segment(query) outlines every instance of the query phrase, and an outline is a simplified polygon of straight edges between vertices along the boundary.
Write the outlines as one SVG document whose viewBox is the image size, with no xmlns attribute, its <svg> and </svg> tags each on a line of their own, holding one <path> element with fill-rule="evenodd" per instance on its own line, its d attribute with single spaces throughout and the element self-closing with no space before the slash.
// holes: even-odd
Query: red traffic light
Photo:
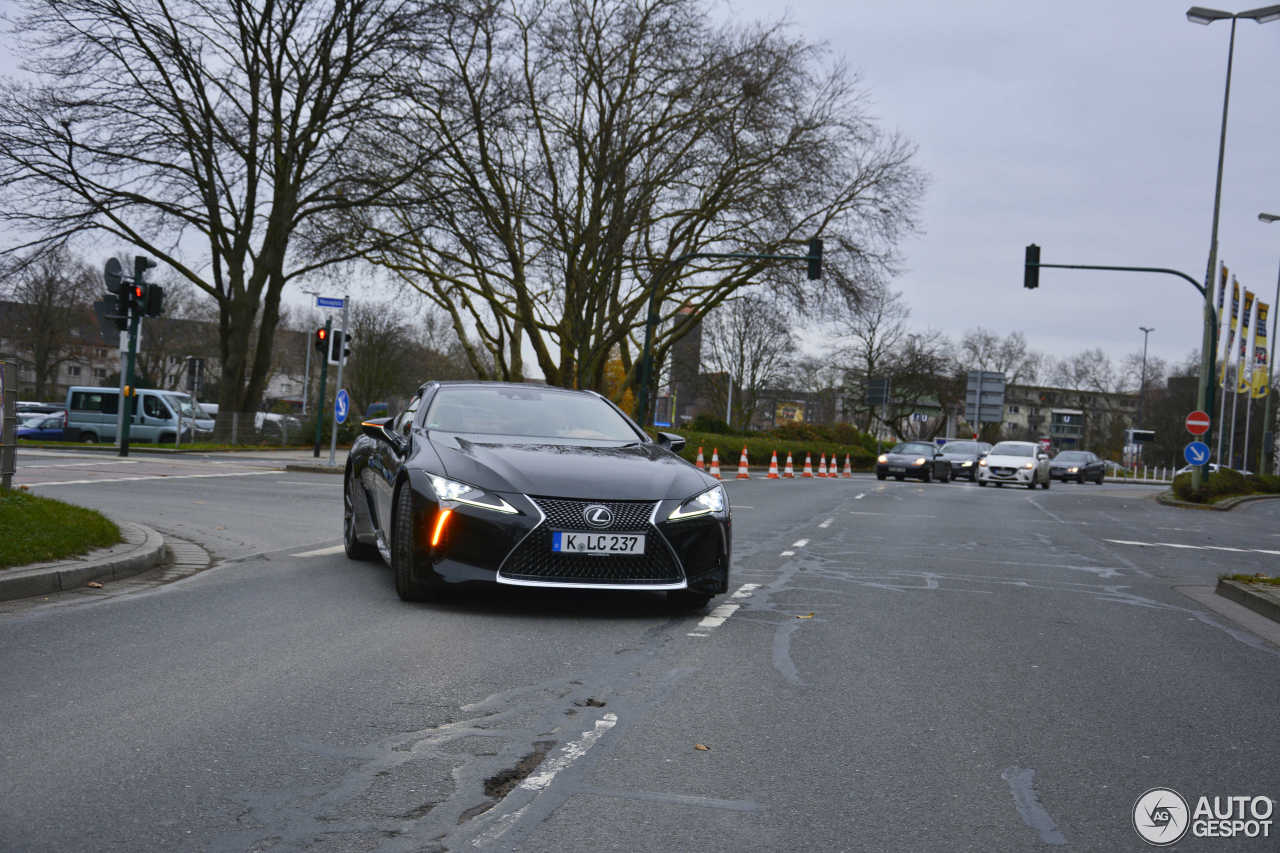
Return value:
<svg viewBox="0 0 1280 853">
<path fill-rule="evenodd" d="M 322 353 L 327 352 L 327 347 L 328 329 L 325 327 L 320 327 L 315 331 L 314 347 Z"/>
<path fill-rule="evenodd" d="M 324 341 L 327 336 L 327 332 L 325 328 L 321 328 L 316 331 L 317 340 Z"/>
</svg>

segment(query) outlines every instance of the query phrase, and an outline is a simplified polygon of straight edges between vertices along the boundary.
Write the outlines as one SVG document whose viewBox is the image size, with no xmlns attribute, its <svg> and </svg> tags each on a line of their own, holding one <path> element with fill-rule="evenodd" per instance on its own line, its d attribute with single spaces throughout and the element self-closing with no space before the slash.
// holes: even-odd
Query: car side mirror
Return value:
<svg viewBox="0 0 1280 853">
<path fill-rule="evenodd" d="M 386 441 L 399 451 L 403 446 L 403 439 L 389 427 L 392 418 L 375 418 L 361 422 L 361 433 L 376 440 Z"/>
<path fill-rule="evenodd" d="M 673 433 L 657 432 L 657 444 L 674 453 L 677 453 L 685 447 L 686 442 L 683 437 Z"/>
<path fill-rule="evenodd" d="M 1036 456 L 1040 460 L 1044 460 L 1049 458 L 1047 454 L 1043 453 L 1041 453 Z"/>
</svg>

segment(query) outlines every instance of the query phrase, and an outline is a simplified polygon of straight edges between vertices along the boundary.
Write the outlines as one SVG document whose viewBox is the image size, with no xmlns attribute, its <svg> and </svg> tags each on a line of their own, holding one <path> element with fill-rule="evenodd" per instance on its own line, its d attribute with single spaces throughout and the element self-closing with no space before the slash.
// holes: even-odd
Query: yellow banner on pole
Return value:
<svg viewBox="0 0 1280 853">
<path fill-rule="evenodd" d="M 1268 375 L 1267 322 L 1270 306 L 1258 299 L 1257 322 L 1255 326 L 1252 383 L 1251 397 L 1256 398 L 1261 398 L 1266 396 L 1269 390 Z"/>
<path fill-rule="evenodd" d="M 1255 321 L 1252 325 L 1256 326 L 1256 318 L 1252 316 L 1256 310 L 1254 294 L 1246 288 L 1244 292 L 1244 303 L 1241 317 L 1240 338 L 1237 373 L 1237 392 L 1243 394 L 1249 393 L 1252 387 L 1251 380 L 1251 360 L 1249 350 L 1249 332 L 1251 324 L 1251 319 Z"/>
</svg>

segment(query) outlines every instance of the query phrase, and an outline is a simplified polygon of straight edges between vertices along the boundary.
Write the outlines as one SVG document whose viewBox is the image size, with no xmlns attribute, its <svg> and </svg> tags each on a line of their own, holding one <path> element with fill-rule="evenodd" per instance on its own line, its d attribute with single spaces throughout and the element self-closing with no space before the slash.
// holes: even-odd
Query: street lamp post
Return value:
<svg viewBox="0 0 1280 853">
<path fill-rule="evenodd" d="M 1148 341 L 1148 337 L 1151 332 L 1155 330 L 1154 327 L 1140 327 L 1139 328 L 1144 334 L 1144 345 L 1141 370 L 1139 403 L 1138 416 L 1138 426 L 1143 426 L 1144 422 L 1146 367 L 1147 363 Z"/>
<path fill-rule="evenodd" d="M 1216 344 L 1216 314 L 1213 303 L 1214 272 L 1217 265 L 1218 238 L 1224 155 L 1236 22 L 1240 18 L 1251 19 L 1260 24 L 1280 19 L 1280 4 L 1232 14 L 1228 12 L 1192 6 L 1186 14 L 1189 21 L 1207 26 L 1218 20 L 1231 20 L 1231 25 L 1219 144 L 1209 255 L 1205 277 L 1201 358 L 1201 372 L 1197 396 L 1197 409 L 1207 412 L 1212 405 L 1214 362 Z M 1198 491 L 1203 482 L 1206 466 L 1196 466 L 1192 472 L 1192 487 Z M 1202 440 L 1208 441 L 1208 432 Z"/>
<path fill-rule="evenodd" d="M 1272 366 L 1274 362 L 1276 349 L 1277 316 L 1280 312 L 1280 273 L 1278 271 L 1276 297 L 1271 308 L 1272 314 L 1271 347 L 1267 363 L 1267 389 L 1262 432 L 1262 443 L 1259 456 L 1258 473 L 1268 473 L 1271 468 L 1274 442 L 1273 425 L 1271 418 L 1272 384 Z M 1259 220 L 1269 224 L 1280 220 L 1280 215 L 1262 212 L 1258 216 Z"/>
</svg>

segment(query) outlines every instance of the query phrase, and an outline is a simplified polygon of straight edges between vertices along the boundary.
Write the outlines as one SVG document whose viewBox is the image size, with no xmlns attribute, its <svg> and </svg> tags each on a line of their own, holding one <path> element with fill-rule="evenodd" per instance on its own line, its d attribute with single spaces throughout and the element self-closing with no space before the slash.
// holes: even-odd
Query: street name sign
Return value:
<svg viewBox="0 0 1280 853">
<path fill-rule="evenodd" d="M 1210 428 L 1210 417 L 1206 412 L 1199 410 L 1195 410 L 1188 415 L 1185 422 L 1186 429 L 1193 435 L 1202 435 Z"/>
<path fill-rule="evenodd" d="M 317 307 L 326 308 L 342 309 L 344 306 L 344 298 L 322 297 L 317 297 L 316 300 Z"/>
<path fill-rule="evenodd" d="M 1200 441 L 1191 441 L 1184 449 L 1184 457 L 1189 464 L 1198 466 L 1206 463 L 1209 459 L 1210 451 L 1208 445 Z"/>
<path fill-rule="evenodd" d="M 350 404 L 347 389 L 340 389 L 335 399 L 334 408 L 335 419 L 338 424 L 342 424 L 346 421 L 349 411 Z"/>
</svg>

